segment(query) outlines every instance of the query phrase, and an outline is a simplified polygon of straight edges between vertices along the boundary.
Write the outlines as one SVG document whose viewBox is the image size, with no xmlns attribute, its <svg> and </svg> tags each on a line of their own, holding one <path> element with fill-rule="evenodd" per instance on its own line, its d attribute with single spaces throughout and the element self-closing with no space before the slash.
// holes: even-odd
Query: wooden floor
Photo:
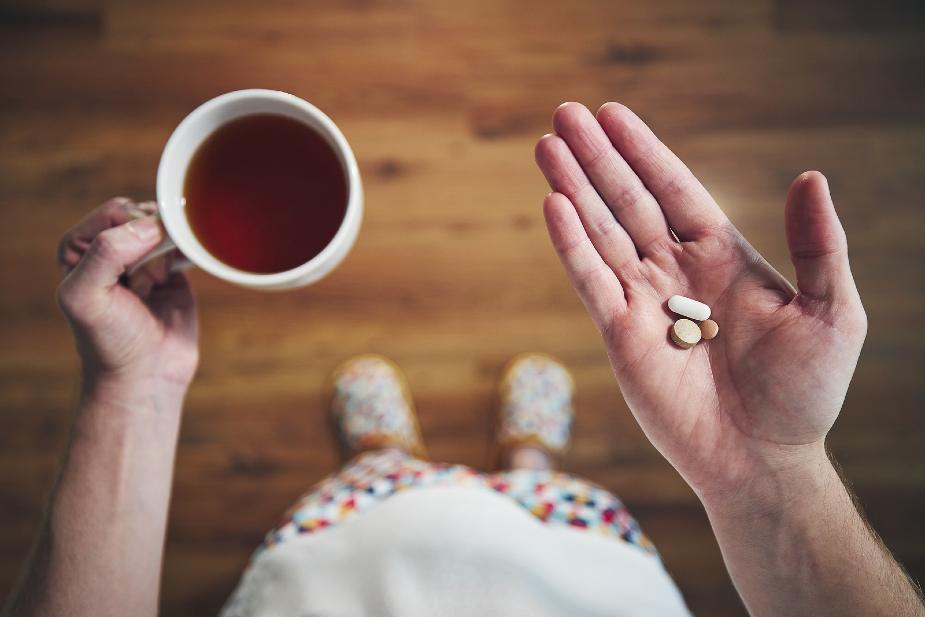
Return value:
<svg viewBox="0 0 925 617">
<path fill-rule="evenodd" d="M 197 104 L 224 91 L 248 87 L 282 88 L 316 103 L 341 126 L 358 156 L 367 194 L 367 214 L 357 248 L 332 276 L 310 288 L 275 296 L 243 291 L 194 272 L 202 320 L 202 367 L 189 396 L 179 450 L 166 560 L 164 615 L 184 616 L 215 614 L 262 535 L 294 497 L 339 464 L 325 415 L 322 381 L 339 360 L 370 349 L 391 356 L 405 369 L 417 399 L 428 446 L 436 459 L 485 466 L 490 438 L 492 387 L 500 367 L 516 351 L 543 350 L 560 356 L 577 376 L 579 415 L 569 469 L 606 485 L 623 496 L 658 545 L 694 612 L 706 616 L 744 615 L 696 497 L 646 441 L 624 406 L 595 330 L 568 285 L 547 240 L 540 210 L 545 185 L 533 163 L 532 148 L 559 102 L 575 99 L 593 107 L 615 99 L 633 106 L 692 167 L 747 236 L 782 271 L 790 273 L 783 236 L 783 196 L 792 177 L 814 167 L 828 174 L 851 244 L 852 263 L 872 325 L 859 370 L 830 443 L 885 542 L 918 578 L 925 576 L 925 423 L 923 417 L 925 346 L 925 80 L 925 12 L 916 0 L 828 2 L 824 0 L 684 0 L 536 2 L 505 0 L 182 1 L 0 0 L 0 594 L 6 594 L 28 546 L 64 446 L 78 381 L 70 335 L 52 300 L 58 276 L 52 258 L 58 235 L 85 211 L 113 194 L 151 199 L 159 153 L 175 124 Z"/>
</svg>

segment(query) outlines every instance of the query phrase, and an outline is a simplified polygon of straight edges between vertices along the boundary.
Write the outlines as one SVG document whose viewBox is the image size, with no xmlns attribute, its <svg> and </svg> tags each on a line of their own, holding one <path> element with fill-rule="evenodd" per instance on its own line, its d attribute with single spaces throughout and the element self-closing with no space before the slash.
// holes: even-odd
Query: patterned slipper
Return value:
<svg viewBox="0 0 925 617">
<path fill-rule="evenodd" d="M 498 421 L 497 434 L 499 462 L 515 448 L 528 445 L 539 447 L 560 460 L 569 445 L 571 423 L 574 415 L 572 400 L 574 392 L 574 381 L 567 369 L 556 359 L 548 355 L 536 353 L 526 353 L 513 358 L 504 370 L 498 386 Z"/>
<path fill-rule="evenodd" d="M 384 357 L 371 354 L 366 354 L 349 359 L 332 374 L 332 413 L 342 440 L 351 456 L 363 451 L 392 447 L 397 447 L 418 458 L 426 458 L 426 453 L 408 385 L 398 366 Z"/>
</svg>

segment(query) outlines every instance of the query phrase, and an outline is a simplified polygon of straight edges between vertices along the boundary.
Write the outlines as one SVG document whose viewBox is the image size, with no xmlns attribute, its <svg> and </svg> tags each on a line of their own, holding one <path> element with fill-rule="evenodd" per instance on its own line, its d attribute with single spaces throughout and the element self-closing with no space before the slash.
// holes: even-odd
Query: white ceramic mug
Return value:
<svg viewBox="0 0 925 617">
<path fill-rule="evenodd" d="M 344 259 L 356 240 L 362 219 L 363 196 L 359 170 L 353 153 L 343 134 L 328 116 L 305 100 L 284 92 L 260 89 L 246 89 L 227 93 L 207 101 L 192 112 L 179 124 L 167 142 L 158 167 L 156 191 L 159 215 L 169 237 L 145 258 L 144 263 L 177 247 L 190 263 L 219 278 L 251 289 L 272 290 L 290 289 L 315 282 L 330 272 Z M 196 150 L 217 128 L 234 119 L 253 114 L 274 114 L 287 116 L 303 123 L 325 138 L 337 155 L 343 167 L 348 187 L 346 211 L 338 231 L 326 247 L 310 260 L 290 270 L 266 274 L 246 272 L 223 263 L 207 251 L 195 236 L 184 213 L 185 201 L 183 190 L 187 169 Z"/>
</svg>

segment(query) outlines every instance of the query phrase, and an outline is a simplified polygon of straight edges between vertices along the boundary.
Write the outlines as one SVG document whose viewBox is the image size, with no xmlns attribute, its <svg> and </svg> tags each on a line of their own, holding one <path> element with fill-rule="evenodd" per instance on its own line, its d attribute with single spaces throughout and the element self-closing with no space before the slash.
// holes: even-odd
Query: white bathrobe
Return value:
<svg viewBox="0 0 925 617">
<path fill-rule="evenodd" d="M 251 564 L 222 612 L 223 617 L 349 617 L 391 615 L 400 617 L 577 616 L 638 617 L 678 617 L 690 615 L 679 592 L 657 558 L 625 542 L 588 531 L 544 524 L 506 496 L 475 487 L 434 487 L 406 491 L 393 496 L 371 510 L 331 528 L 289 539 L 263 552 Z"/>
</svg>

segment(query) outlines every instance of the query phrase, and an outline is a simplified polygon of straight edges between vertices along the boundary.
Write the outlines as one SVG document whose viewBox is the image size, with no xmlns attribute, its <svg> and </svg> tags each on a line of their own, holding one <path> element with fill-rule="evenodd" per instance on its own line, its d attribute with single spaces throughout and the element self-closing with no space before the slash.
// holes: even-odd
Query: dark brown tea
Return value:
<svg viewBox="0 0 925 617">
<path fill-rule="evenodd" d="M 253 273 L 273 273 L 288 270 L 307 262 L 323 250 L 337 233 L 345 214 L 348 194 L 346 177 L 338 155 L 321 135 L 297 120 L 274 114 L 255 114 L 236 119 L 220 127 L 200 145 L 190 162 L 184 184 L 187 217 L 193 232 L 206 250 L 226 265 Z"/>
</svg>

